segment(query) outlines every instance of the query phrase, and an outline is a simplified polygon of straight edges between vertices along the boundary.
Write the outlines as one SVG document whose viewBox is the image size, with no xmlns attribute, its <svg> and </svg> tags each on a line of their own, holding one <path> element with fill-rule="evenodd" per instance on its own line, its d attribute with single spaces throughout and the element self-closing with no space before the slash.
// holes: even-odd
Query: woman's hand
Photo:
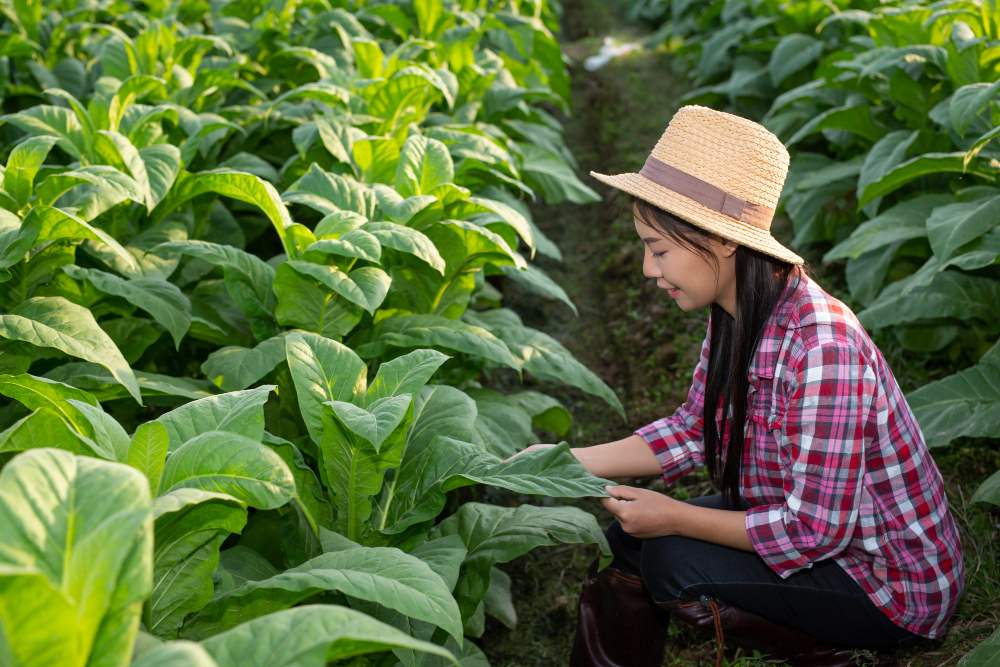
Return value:
<svg viewBox="0 0 1000 667">
<path fill-rule="evenodd" d="M 654 491 L 626 486 L 607 486 L 606 489 L 613 497 L 602 499 L 603 506 L 616 517 L 625 532 L 637 538 L 645 539 L 677 534 L 680 515 L 689 509 L 689 505 Z"/>
</svg>

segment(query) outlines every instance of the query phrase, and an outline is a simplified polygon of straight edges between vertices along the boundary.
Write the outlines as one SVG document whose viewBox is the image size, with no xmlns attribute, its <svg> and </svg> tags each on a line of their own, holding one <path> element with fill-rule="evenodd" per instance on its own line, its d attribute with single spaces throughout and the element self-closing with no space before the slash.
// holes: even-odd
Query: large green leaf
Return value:
<svg viewBox="0 0 1000 667">
<path fill-rule="evenodd" d="M 542 269 L 534 265 L 529 264 L 522 269 L 507 265 L 501 267 L 505 275 L 527 291 L 550 299 L 562 301 L 573 311 L 574 315 L 578 315 L 577 308 L 563 288 L 559 285 Z"/>
<path fill-rule="evenodd" d="M 1000 437 L 1000 353 L 995 346 L 977 365 L 921 387 L 907 396 L 907 401 L 919 422 L 921 431 L 929 447 L 945 446 L 958 437 Z"/>
<path fill-rule="evenodd" d="M 308 172 L 292 184 L 281 196 L 284 201 L 305 205 L 326 214 L 342 211 L 353 211 L 370 220 L 376 218 L 377 200 L 373 191 L 366 186 L 352 179 L 324 171 L 320 166 L 314 163 Z"/>
<path fill-rule="evenodd" d="M 333 339 L 339 339 L 348 333 L 360 322 L 365 310 L 362 307 L 342 298 L 325 284 L 314 278 L 303 276 L 284 261 L 276 272 L 274 283 L 274 291 L 277 296 L 278 304 L 275 314 L 280 324 L 299 328 Z"/>
<path fill-rule="evenodd" d="M 986 480 L 979 486 L 970 499 L 970 502 L 988 502 L 996 505 L 1000 505 L 1000 472 L 994 474 Z"/>
<path fill-rule="evenodd" d="M 953 127 L 960 136 L 964 136 L 972 121 L 989 103 L 991 99 L 995 97 L 1000 85 L 1000 81 L 992 83 L 976 83 L 962 86 L 956 90 L 950 99 L 949 110 L 950 119 Z"/>
<path fill-rule="evenodd" d="M 990 667 L 1000 660 L 1000 627 L 985 640 L 961 658 L 956 667 Z"/>
<path fill-rule="evenodd" d="M 77 280 L 87 280 L 103 292 L 121 297 L 147 312 L 170 332 L 177 348 L 191 324 L 190 300 L 174 285 L 164 280 L 145 278 L 126 280 L 112 274 L 95 269 L 85 269 L 71 265 L 62 267 L 65 272 Z"/>
<path fill-rule="evenodd" d="M 172 641 L 160 645 L 147 651 L 130 663 L 130 667 L 218 667 L 216 663 L 204 648 L 194 642 L 180 641 Z"/>
<path fill-rule="evenodd" d="M 507 345 L 522 370 L 527 371 L 541 379 L 564 382 L 603 399 L 625 419 L 624 409 L 617 395 L 595 374 L 574 358 L 572 354 L 555 339 L 540 331 L 519 325 L 519 317 L 516 322 L 503 320 L 503 311 L 492 311 L 475 316 L 468 315 L 467 320 L 489 329 Z"/>
<path fill-rule="evenodd" d="M 497 563 L 506 563 L 538 546 L 581 543 L 597 545 L 601 553 L 601 566 L 608 565 L 612 556 L 604 535 L 593 515 L 575 507 L 541 507 L 528 505 L 512 508 L 470 502 L 461 506 L 458 511 L 437 525 L 431 532 L 431 538 L 453 535 L 461 536 L 468 550 L 458 585 L 455 592 L 464 619 L 470 618 L 489 587 L 490 568 Z"/>
<path fill-rule="evenodd" d="M 532 144 L 519 144 L 521 155 L 521 170 L 525 173 L 527 182 L 540 191 L 548 204 L 556 204 L 567 200 L 577 204 L 596 203 L 602 199 L 593 189 L 581 182 L 572 169 L 562 158 L 548 150 Z M 525 238 L 526 242 L 534 248 L 533 242 Z"/>
<path fill-rule="evenodd" d="M 502 458 L 512 457 L 516 452 L 537 441 L 532 431 L 531 416 L 515 402 L 495 390 L 479 389 L 471 389 L 467 392 L 477 403 L 476 434 L 472 441 L 485 447 L 487 451 Z"/>
<path fill-rule="evenodd" d="M 429 193 L 439 185 L 452 182 L 454 178 L 454 166 L 447 147 L 441 142 L 418 135 L 412 135 L 403 144 L 399 161 L 397 165 L 394 186 L 396 191 L 405 198 Z"/>
<path fill-rule="evenodd" d="M 858 207 L 862 207 L 876 198 L 889 194 L 904 185 L 922 176 L 944 172 L 975 174 L 990 178 L 990 174 L 974 162 L 967 169 L 965 162 L 965 153 L 960 152 L 952 153 L 928 153 L 911 159 L 893 168 L 883 176 L 866 187 L 859 198 Z"/>
<path fill-rule="evenodd" d="M 151 250 L 156 253 L 176 253 L 192 256 L 223 267 L 227 291 L 250 321 L 255 337 L 261 342 L 279 333 L 274 321 L 276 298 L 271 286 L 275 278 L 275 270 L 256 256 L 231 246 L 195 240 L 164 242 Z"/>
<path fill-rule="evenodd" d="M 228 495 L 192 488 L 182 488 L 170 492 L 156 499 L 155 545 L 152 595 L 148 631 L 162 638 L 175 638 L 186 616 L 201 609 L 211 599 L 213 590 L 212 575 L 216 568 L 221 544 L 230 534 L 241 532 L 246 522 L 246 504 Z"/>
<path fill-rule="evenodd" d="M 202 646 L 213 656 L 220 667 L 324 667 L 327 663 L 369 653 L 399 648 L 418 650 L 447 658 L 453 664 L 457 664 L 452 655 L 440 646 L 415 639 L 358 611 L 334 605 L 307 605 L 260 617 L 203 641 Z"/>
<path fill-rule="evenodd" d="M 926 319 L 950 317 L 962 320 L 973 318 L 989 321 L 996 316 L 992 304 L 1000 303 L 1000 282 L 990 279 L 953 271 L 945 271 L 938 274 L 929 285 L 904 294 L 906 283 L 901 280 L 886 287 L 876 301 L 857 316 L 863 326 L 874 329 Z"/>
<path fill-rule="evenodd" d="M 30 138 L 11 149 L 3 176 L 3 190 L 9 194 L 19 207 L 23 207 L 31 196 L 35 177 L 58 138 L 53 136 L 40 136 Z"/>
<path fill-rule="evenodd" d="M 211 431 L 226 431 L 244 436 L 257 442 L 262 439 L 264 431 L 264 414 L 263 407 L 275 385 L 263 385 L 253 389 L 212 396 L 191 402 L 161 416 L 156 420 L 165 425 L 169 434 L 171 452 L 177 449 L 184 443 L 201 434 Z"/>
<path fill-rule="evenodd" d="M 321 529 L 331 527 L 333 522 L 332 512 L 333 507 L 325 495 L 323 487 L 312 467 L 307 464 L 299 448 L 287 440 L 265 433 L 265 438 L 262 444 L 278 454 L 286 463 L 294 478 L 296 491 L 291 501 L 303 515 L 312 532 L 311 536 L 306 536 L 310 547 L 319 547 L 319 533 Z"/>
<path fill-rule="evenodd" d="M 353 402 L 357 396 L 365 391 L 367 372 L 364 362 L 349 348 L 335 341 L 316 335 L 291 333 L 286 340 L 285 346 L 289 367 L 295 386 L 300 410 L 308 431 L 314 442 L 318 444 L 322 441 L 323 429 L 322 419 L 324 402 L 341 401 Z"/>
<path fill-rule="evenodd" d="M 365 267 L 353 270 L 348 274 L 333 266 L 320 265 L 305 261 L 292 260 L 284 263 L 300 274 L 310 277 L 324 285 L 337 294 L 373 314 L 383 302 L 390 286 L 391 278 L 383 270 L 376 267 Z M 321 241 L 313 246 L 323 243 L 340 243 L 340 241 Z"/>
<path fill-rule="evenodd" d="M 157 144 L 139 149 L 125 136 L 115 131 L 100 130 L 94 136 L 94 149 L 103 161 L 120 169 L 128 171 L 143 192 L 143 200 L 148 212 L 152 212 L 172 186 L 181 168 L 181 150 L 175 146 L 168 144 Z"/>
<path fill-rule="evenodd" d="M 9 122 L 28 134 L 38 137 L 54 137 L 58 139 L 58 145 L 70 155 L 77 159 L 82 158 L 85 147 L 84 133 L 78 117 L 70 108 L 45 105 L 39 105 L 30 107 L 18 113 L 0 116 L 0 122 Z"/>
<path fill-rule="evenodd" d="M 382 398 L 404 394 L 417 395 L 433 374 L 449 357 L 435 350 L 421 349 L 386 362 L 380 365 L 376 376 L 367 390 L 366 403 L 370 404 Z"/>
<path fill-rule="evenodd" d="M 46 242 L 62 238 L 75 239 L 88 239 L 100 242 L 108 247 L 110 253 L 120 259 L 128 267 L 134 271 L 137 267 L 135 261 L 131 254 L 112 237 L 104 231 L 92 226 L 82 219 L 59 209 L 40 204 L 33 207 L 25 217 L 19 228 L 3 233 L 0 237 L 0 269 L 7 269 L 21 261 L 29 250 Z"/>
<path fill-rule="evenodd" d="M 390 248 L 413 255 L 428 263 L 431 267 L 444 275 L 445 269 L 445 263 L 434 243 L 424 234 L 416 230 L 396 223 L 384 222 L 372 222 L 365 224 L 363 230 L 371 234 L 380 242 L 381 246 Z"/>
<path fill-rule="evenodd" d="M 265 580 L 248 582 L 216 598 L 185 625 L 184 636 L 193 639 L 201 639 L 230 629 L 251 619 L 297 605 L 326 591 L 337 591 L 352 597 L 377 603 L 411 617 L 439 625 L 458 639 L 462 633 L 458 607 L 445 581 L 420 559 L 396 549 L 380 547 L 372 548 L 359 547 L 351 549 L 326 553 Z"/>
<path fill-rule="evenodd" d="M 160 480 L 169 444 L 169 436 L 165 426 L 155 421 L 142 424 L 137 428 L 130 441 L 126 459 L 127 463 L 141 472 L 146 476 L 153 496 L 158 495 Z"/>
<path fill-rule="evenodd" d="M 88 402 L 71 399 L 65 399 L 82 414 L 88 421 L 93 434 L 92 440 L 99 445 L 101 450 L 113 453 L 113 460 L 123 463 L 127 462 L 129 447 L 129 436 L 117 421 L 100 407 L 95 407 Z"/>
<path fill-rule="evenodd" d="M 99 327 L 90 311 L 59 297 L 35 297 L 24 302 L 8 314 L 0 315 L 0 336 L 8 339 L 28 342 L 41 347 L 52 347 L 70 355 L 105 366 L 120 383 L 125 386 L 136 401 L 142 403 L 138 384 L 132 371 L 119 350 L 103 330 Z"/>
<path fill-rule="evenodd" d="M 140 618 L 143 600 L 150 595 L 152 572 L 152 514 L 148 485 L 141 474 L 126 466 L 50 449 L 42 449 L 24 453 L 7 464 L 0 473 L 0 576 L 0 645 L 13 665 L 122 665 L 129 661 Z"/>
<path fill-rule="evenodd" d="M 565 436 L 572 424 L 572 417 L 568 410 L 557 400 L 547 395 L 534 391 L 524 391 L 506 396 L 507 398 L 521 406 L 531 417 L 533 426 L 550 431 L 560 436 Z"/>
<path fill-rule="evenodd" d="M 409 411 L 412 399 L 411 394 L 401 394 L 377 399 L 363 409 L 351 403 L 340 401 L 331 401 L 324 404 L 330 406 L 340 426 L 372 445 L 378 454 L 382 445 L 395 431 Z"/>
<path fill-rule="evenodd" d="M 95 407 L 100 407 L 94 395 L 66 384 L 52 380 L 27 374 L 16 375 L 0 375 L 0 394 L 18 401 L 31 410 L 47 407 L 56 412 L 78 432 L 88 437 L 92 436 L 92 430 L 86 416 L 65 400 L 70 398 L 86 402 Z"/>
<path fill-rule="evenodd" d="M 374 327 L 372 334 L 372 342 L 359 346 L 356 351 L 363 358 L 374 358 L 384 354 L 393 347 L 439 347 L 479 356 L 496 363 L 519 370 L 520 366 L 512 356 L 510 350 L 496 337 L 486 329 L 436 315 L 420 314 L 386 319 Z"/>
<path fill-rule="evenodd" d="M 286 359 L 286 337 L 290 334 L 286 332 L 261 342 L 254 348 L 235 346 L 224 347 L 210 354 L 201 367 L 203 374 L 223 390 L 228 392 L 242 390 L 260 380 Z"/>
<path fill-rule="evenodd" d="M 356 258 L 377 263 L 381 258 L 381 244 L 375 236 L 362 229 L 354 229 L 341 235 L 336 239 L 322 239 L 309 245 L 305 250 L 351 258 Z"/>
<path fill-rule="evenodd" d="M 54 446 L 78 454 L 97 457 L 112 461 L 117 459 L 114 451 L 103 447 L 87 436 L 81 434 L 63 418 L 62 414 L 48 406 L 44 406 L 27 416 L 20 419 L 0 433 L 0 453 L 9 453 Z M 77 411 L 76 417 L 83 418 Z"/>
<path fill-rule="evenodd" d="M 272 450 L 246 437 L 227 431 L 209 431 L 192 438 L 179 447 L 167 460 L 162 473 L 161 486 L 166 492 L 184 488 L 190 488 L 230 495 L 251 506 L 260 509 L 274 509 L 286 503 L 295 493 L 295 482 L 287 464 Z"/>
<path fill-rule="evenodd" d="M 858 226 L 849 237 L 835 246 L 824 255 L 823 261 L 828 262 L 836 259 L 855 258 L 866 252 L 873 251 L 898 242 L 927 236 L 925 221 L 933 210 L 953 202 L 955 197 L 945 194 L 926 194 L 907 200 L 890 208 Z"/>
<path fill-rule="evenodd" d="M 259 207 L 272 223 L 284 245 L 286 253 L 292 258 L 298 254 L 288 237 L 286 230 L 294 224 L 280 196 L 271 184 L 257 176 L 225 169 L 217 169 L 193 174 L 184 171 L 176 179 L 171 189 L 151 214 L 152 221 L 157 222 L 186 202 L 204 193 L 213 192 Z"/>
<path fill-rule="evenodd" d="M 383 493 L 378 502 L 378 511 L 372 521 L 387 533 L 398 533 L 412 525 L 433 519 L 444 509 L 447 491 L 473 484 L 485 484 L 521 493 L 557 497 L 608 496 L 604 488 L 612 482 L 592 476 L 580 463 L 564 443 L 559 446 L 524 453 L 505 463 L 498 457 L 485 451 L 482 447 L 438 435 L 429 448 L 408 448 L 391 484 L 386 487 L 392 493 Z"/>
<path fill-rule="evenodd" d="M 325 405 L 323 422 L 324 430 L 320 448 L 328 482 L 333 493 L 337 509 L 337 529 L 349 539 L 357 541 L 368 532 L 373 499 L 381 490 L 385 470 L 399 465 L 406 432 L 412 417 L 412 403 L 407 395 L 407 403 L 410 407 L 402 418 L 399 426 L 383 440 L 379 449 L 341 422 L 333 407 Z M 355 407 L 345 403 L 332 403 L 353 421 L 361 421 L 356 413 L 347 413 L 347 406 Z M 386 407 L 396 407 L 393 402 Z"/>
<path fill-rule="evenodd" d="M 769 73 L 772 84 L 776 87 L 789 76 L 801 70 L 816 60 L 824 50 L 824 45 L 822 41 L 810 35 L 796 33 L 783 36 L 772 52 L 768 66 Z"/>
<path fill-rule="evenodd" d="M 927 233 L 929 241 L 936 257 L 941 260 L 947 260 L 962 246 L 976 239 L 997 226 L 997 221 L 1000 216 L 1000 195 L 970 202 L 963 202 L 946 205 L 934 209 L 926 220 Z"/>
<path fill-rule="evenodd" d="M 451 217 L 462 219 L 480 213 L 493 214 L 512 228 L 533 251 L 535 247 L 535 242 L 530 223 L 519 211 L 503 202 L 483 197 L 469 197 L 459 201 L 448 207 L 447 214 Z"/>
</svg>

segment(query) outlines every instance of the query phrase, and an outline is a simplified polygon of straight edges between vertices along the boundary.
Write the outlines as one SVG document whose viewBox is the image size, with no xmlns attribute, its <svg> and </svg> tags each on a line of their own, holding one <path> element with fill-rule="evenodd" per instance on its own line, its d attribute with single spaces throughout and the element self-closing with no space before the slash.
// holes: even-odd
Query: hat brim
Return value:
<svg viewBox="0 0 1000 667">
<path fill-rule="evenodd" d="M 640 174 L 631 173 L 616 175 L 605 175 L 590 171 L 591 176 L 615 188 L 636 196 L 700 228 L 717 234 L 722 237 L 789 263 L 800 265 L 805 262 L 802 258 L 776 241 L 768 231 L 737 221 L 731 217 L 713 210 L 697 202 L 653 182 Z"/>
</svg>

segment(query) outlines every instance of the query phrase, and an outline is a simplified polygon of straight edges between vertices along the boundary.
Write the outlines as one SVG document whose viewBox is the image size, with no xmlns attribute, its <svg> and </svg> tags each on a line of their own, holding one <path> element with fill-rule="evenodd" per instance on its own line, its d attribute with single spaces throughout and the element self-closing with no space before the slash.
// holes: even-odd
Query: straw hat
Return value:
<svg viewBox="0 0 1000 667">
<path fill-rule="evenodd" d="M 678 110 L 640 172 L 608 176 L 590 172 L 598 180 L 638 197 L 701 228 L 766 254 L 794 264 L 803 264 L 803 259 L 774 240 L 769 230 L 787 172 L 790 156 L 781 141 L 761 125 L 741 117 L 691 104 Z"/>
</svg>

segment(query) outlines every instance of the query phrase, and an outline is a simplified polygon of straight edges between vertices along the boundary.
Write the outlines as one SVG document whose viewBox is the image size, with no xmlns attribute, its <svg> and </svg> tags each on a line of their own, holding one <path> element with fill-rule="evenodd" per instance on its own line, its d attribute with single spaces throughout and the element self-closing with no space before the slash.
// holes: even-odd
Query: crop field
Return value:
<svg viewBox="0 0 1000 667">
<path fill-rule="evenodd" d="M 419 0 L 381 3 L 362 0 L 0 0 L 0 646 L 0 666 L 159 667 L 396 667 L 565 665 L 583 571 L 599 552 L 606 562 L 604 485 L 579 464 L 566 444 L 503 461 L 529 444 L 567 440 L 575 446 L 611 441 L 673 409 L 685 396 L 707 318 L 666 305 L 638 269 L 641 251 L 628 218 L 585 172 L 636 171 L 678 106 L 693 102 L 753 118 L 781 137 L 793 157 L 774 234 L 809 260 L 822 286 L 852 307 L 891 363 L 945 478 L 965 550 L 968 586 L 947 637 L 900 657 L 915 667 L 982 667 L 1000 657 L 1000 244 L 1000 8 L 985 2 L 594 0 Z M 674 627 L 664 665 L 715 664 L 714 639 Z M 579 66 L 611 32 L 645 47 L 593 73 Z M 704 475 L 690 475 L 664 490 L 680 498 L 712 492 Z M 727 648 L 727 664 L 760 662 Z"/>
</svg>

